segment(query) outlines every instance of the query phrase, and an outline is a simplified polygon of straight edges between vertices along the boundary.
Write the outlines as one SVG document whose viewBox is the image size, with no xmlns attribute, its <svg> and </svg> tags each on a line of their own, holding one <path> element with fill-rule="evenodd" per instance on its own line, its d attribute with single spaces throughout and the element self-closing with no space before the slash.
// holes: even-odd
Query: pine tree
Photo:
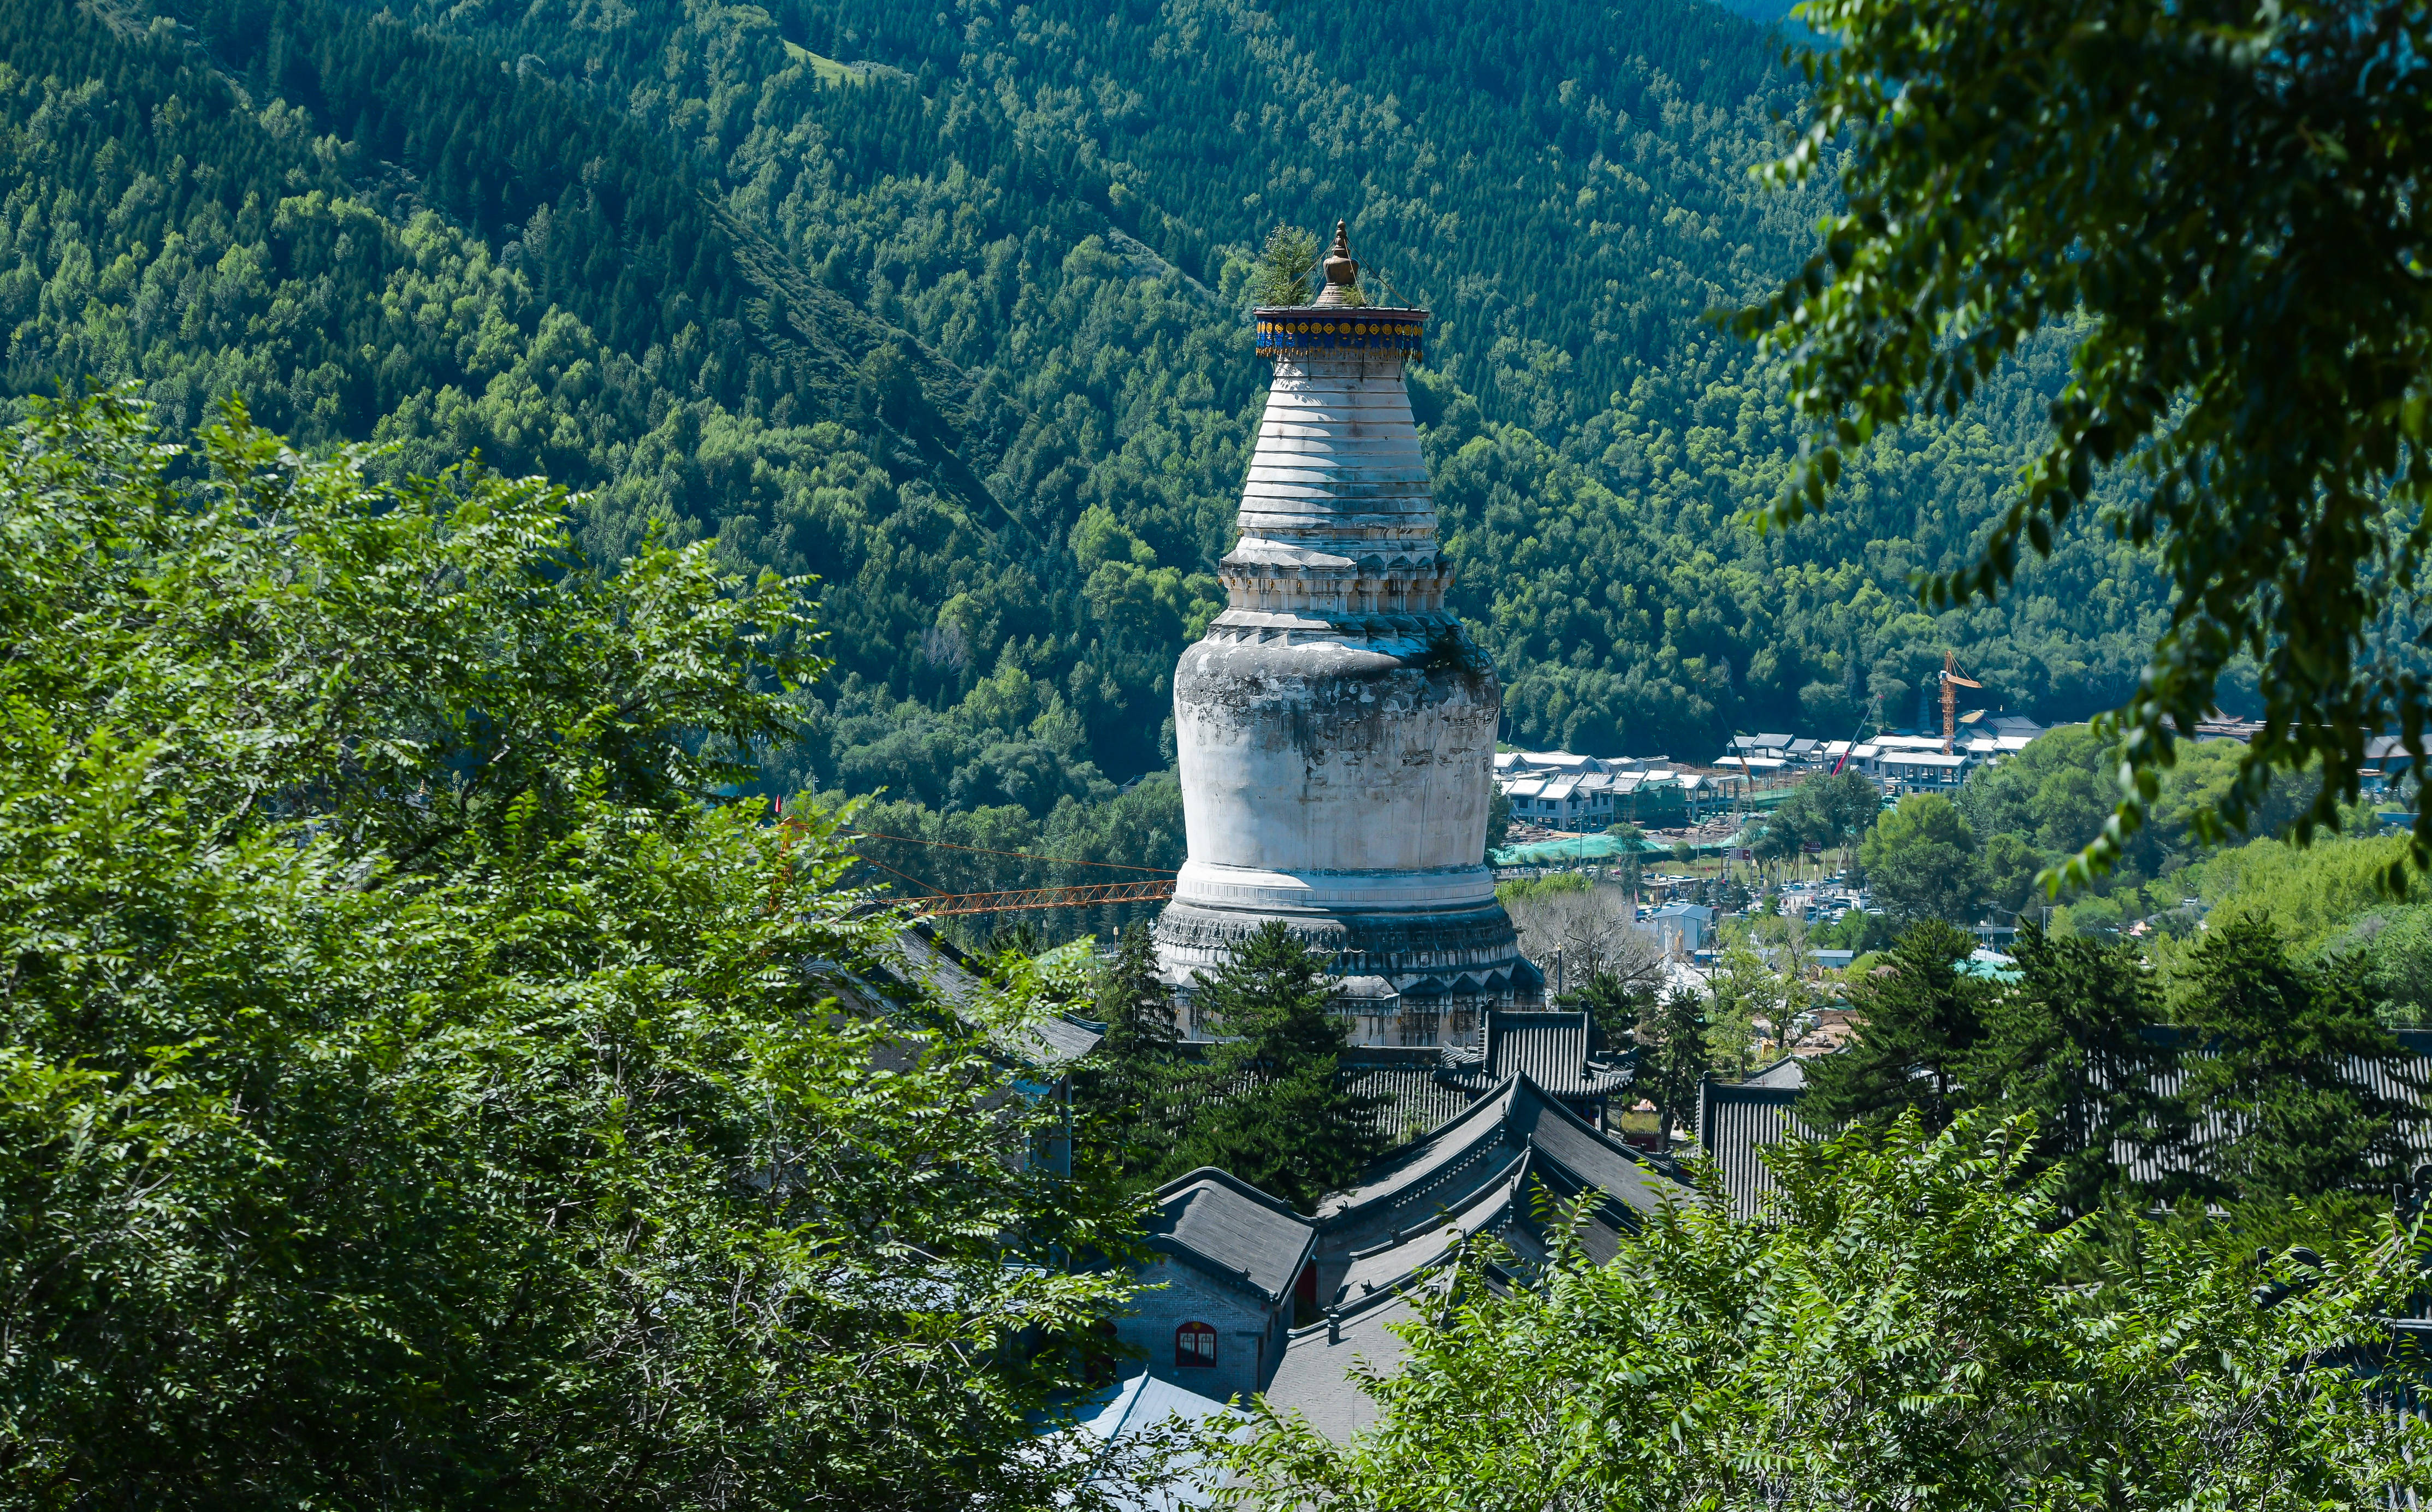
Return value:
<svg viewBox="0 0 2432 1512">
<path fill-rule="evenodd" d="M 1074 1082 L 1075 1110 L 1123 1175 L 1147 1176 L 1163 1168 L 1174 1140 L 1173 1112 L 1179 1089 L 1178 1036 L 1172 993 L 1158 976 L 1156 950 L 1146 925 L 1137 925 L 1118 935 L 1116 951 L 1096 975 L 1095 1013 L 1107 1026 L 1104 1039 L 1085 1061 Z"/>
<path fill-rule="evenodd" d="M 2153 979 L 2135 949 L 2080 938 L 2052 939 L 2030 921 L 2021 931 L 2015 957 L 2021 977 L 2012 990 L 1993 997 L 1983 1015 L 1983 1037 L 1967 1057 L 1963 1078 L 1978 1100 L 2001 1104 L 2004 1112 L 2033 1111 L 2039 1120 L 2035 1165 L 2063 1170 L 2055 1202 L 2072 1219 L 2101 1207 L 2105 1193 L 2127 1180 L 2117 1161 L 2122 1147 L 2147 1150 L 2174 1149 L 2184 1137 L 2185 1122 L 2174 1102 L 2155 1091 L 2156 1080 L 2177 1062 L 2177 1048 L 2158 1031 L 2165 1020 Z"/>
<path fill-rule="evenodd" d="M 1562 1008 L 1587 1011 L 1597 1046 L 1615 1050 L 1629 1045 L 1641 1017 L 1652 1012 L 1656 1004 L 1651 987 L 1628 982 L 1613 971 L 1600 969 L 1592 974 L 1582 986 L 1558 1000 Z"/>
<path fill-rule="evenodd" d="M 1843 1052 L 1817 1060 L 1809 1068 L 1801 1114 L 1817 1128 L 1838 1128 L 1853 1122 L 1887 1123 L 1904 1108 L 1916 1106 L 1929 1130 L 1945 1129 L 1967 1099 L 1961 1068 L 1983 1037 L 1984 1016 L 1997 986 L 1958 970 L 1975 949 L 1972 936 L 1941 920 L 1929 918 L 1909 926 L 1890 950 L 1885 973 L 1863 979 L 1852 994 L 1861 1020 L 1855 1039 Z"/>
<path fill-rule="evenodd" d="M 1281 921 L 1271 920 L 1241 943 L 1218 973 L 1197 977 L 1197 994 L 1221 1042 L 1211 1050 L 1201 1084 L 1202 1112 L 1168 1164 L 1169 1169 L 1216 1166 L 1309 1212 L 1324 1194 L 1350 1184 L 1380 1146 L 1370 1120 L 1375 1100 L 1345 1086 L 1338 1067 L 1348 1043 L 1344 1022 L 1326 1008 L 1330 989 L 1310 954 Z"/>
<path fill-rule="evenodd" d="M 1264 307 L 1294 307 L 1309 305 L 1315 294 L 1310 276 L 1319 261 L 1319 240 L 1301 228 L 1280 223 L 1274 227 L 1265 244 L 1252 286 L 1254 305 Z"/>
<path fill-rule="evenodd" d="M 1636 1086 L 1655 1105 L 1658 1126 L 1658 1150 L 1668 1154 L 1674 1127 L 1685 1117 L 1693 1119 L 1701 1086 L 1712 1067 L 1708 1044 L 1708 1016 L 1705 1001 L 1697 992 L 1677 987 L 1664 997 L 1652 1017 L 1636 1031 L 1640 1043 Z"/>
<path fill-rule="evenodd" d="M 2350 958 L 2316 967 L 2291 959 L 2267 923 L 2238 916 L 2211 929 L 2196 952 L 2177 1017 L 2196 1051 L 2187 1055 L 2184 1089 L 2187 1111 L 2212 1130 L 2195 1163 L 2200 1195 L 2240 1201 L 2294 1197 L 2315 1199 L 2339 1191 L 2386 1187 L 2406 1170 L 2408 1129 L 2424 1117 L 2417 1097 L 2392 1100 L 2357 1077 L 2358 1063 L 2374 1064 L 2390 1082 L 2407 1086 L 2409 1057 L 2375 1018 L 2362 963 Z"/>
</svg>

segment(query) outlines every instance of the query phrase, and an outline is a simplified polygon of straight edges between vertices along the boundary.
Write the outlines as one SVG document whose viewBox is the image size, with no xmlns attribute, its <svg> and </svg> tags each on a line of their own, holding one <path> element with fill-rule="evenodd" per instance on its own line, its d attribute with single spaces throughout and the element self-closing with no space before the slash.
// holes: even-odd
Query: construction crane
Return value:
<svg viewBox="0 0 2432 1512">
<path fill-rule="evenodd" d="M 1844 749 L 1836 759 L 1831 775 L 1838 776 L 1845 770 L 1861 735 L 1869 723 L 1881 725 L 1880 714 L 1883 697 L 1879 691 L 1871 697 L 1857 725 L 1853 727 L 1850 737 L 1844 745 Z"/>
<path fill-rule="evenodd" d="M 964 915 L 1171 900 L 1176 885 L 1173 880 L 957 895 L 935 894 L 910 899 L 914 915 L 930 917 Z"/>
<path fill-rule="evenodd" d="M 1945 755 L 1952 754 L 1956 732 L 1958 691 L 1962 687 L 1982 691 L 1982 683 L 1961 676 L 1954 652 L 1946 649 L 1945 664 L 1940 675 L 1943 730 L 1942 751 Z"/>
<path fill-rule="evenodd" d="M 840 832 L 854 837 L 1055 864 L 1146 873 L 1154 880 L 951 895 L 931 889 L 928 884 L 866 854 L 857 853 L 859 860 L 923 890 L 906 900 L 916 916 L 928 917 L 1171 900 L 1175 887 L 1174 874 L 1166 869 L 1000 850 L 866 831 Z"/>
</svg>

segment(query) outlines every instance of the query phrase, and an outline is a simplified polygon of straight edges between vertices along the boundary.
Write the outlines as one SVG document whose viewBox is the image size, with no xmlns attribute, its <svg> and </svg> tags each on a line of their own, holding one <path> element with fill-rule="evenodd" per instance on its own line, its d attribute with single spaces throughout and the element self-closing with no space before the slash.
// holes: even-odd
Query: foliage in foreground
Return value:
<svg viewBox="0 0 2432 1512">
<path fill-rule="evenodd" d="M 2401 1485 L 2422 1491 L 2423 1423 L 2376 1410 L 2355 1363 L 2390 1359 L 2377 1317 L 2399 1303 L 2415 1280 L 2413 1236 L 2391 1228 L 2357 1260 L 2309 1277 L 2282 1260 L 2266 1276 L 2202 1232 L 2132 1218 L 2123 1251 L 2097 1249 L 2088 1224 L 2048 1232 L 2053 1178 L 2024 1175 L 2034 1121 L 1970 1117 L 1937 1136 L 1907 1117 L 1883 1136 L 1783 1148 L 1778 1205 L 1762 1218 L 1731 1218 L 1718 1192 L 1658 1217 L 1608 1265 L 1571 1252 L 1533 1288 L 1491 1285 L 1489 1249 L 1473 1250 L 1426 1320 L 1404 1329 L 1410 1351 L 1399 1373 L 1369 1385 L 1383 1417 L 1345 1447 L 1263 1410 L 1257 1436 L 1226 1453 L 1241 1498 L 1267 1506 L 1553 1512 L 1585 1509 L 2064 1508 L 2363 1508 Z M 2264 1279 L 2299 1283 L 2266 1309 L 2251 1294 Z"/>
<path fill-rule="evenodd" d="M 1835 173 L 1849 201 L 1804 268 L 1738 325 L 1789 356 L 1793 405 L 1815 432 L 1798 475 L 1770 511 L 1783 524 L 1818 508 L 1877 435 L 1963 410 L 2009 361 L 2052 328 L 2072 344 L 2074 377 L 2053 404 L 2018 493 L 1958 570 L 1917 579 L 1930 608 L 2011 595 L 2025 555 L 2052 556 L 2071 517 L 2098 509 L 2115 468 L 2136 486 L 2103 519 L 2113 534 L 2158 555 L 2175 592 L 2136 688 L 2111 715 L 2125 740 L 2114 816 L 2064 868 L 2077 882 L 2120 859 L 2163 796 L 2163 775 L 2244 663 L 2255 666 L 2266 728 L 2238 752 L 2236 775 L 2195 815 L 2206 840 L 2268 814 L 2279 773 L 2312 768 L 2321 780 L 2296 828 L 2340 827 L 2371 737 L 2395 731 L 2422 767 L 2431 710 L 2417 637 L 2432 425 L 2418 183 L 2432 149 L 2422 126 L 2432 19 L 2419 5 L 2143 0 L 1810 0 L 1801 16 L 1834 42 L 1800 59 L 1815 91 L 1811 121 L 1770 176 L 1784 186 Z M 2432 867 L 2432 814 L 2417 818 L 2410 860 Z"/>
<path fill-rule="evenodd" d="M 862 1506 L 928 1502 L 1032 1505 L 1072 1478 L 1025 1419 L 1073 1379 L 1078 1353 L 1057 1348 L 1121 1288 L 1058 1269 L 1056 1255 L 1123 1246 L 1123 1204 L 1020 1166 L 1029 1120 L 985 1041 L 919 1002 L 838 997 L 893 953 L 893 923 L 855 909 L 819 823 L 787 833 L 703 800 L 738 771 L 724 756 L 782 730 L 781 683 L 816 668 L 793 583 L 723 580 L 701 549 L 646 551 L 606 578 L 568 549 L 558 490 L 474 473 L 394 488 L 364 484 L 353 457 L 315 462 L 234 419 L 192 458 L 157 445 L 143 411 L 108 395 L 42 412 L 0 450 L 0 1494 L 15 1505 L 340 1504 Z"/>
</svg>

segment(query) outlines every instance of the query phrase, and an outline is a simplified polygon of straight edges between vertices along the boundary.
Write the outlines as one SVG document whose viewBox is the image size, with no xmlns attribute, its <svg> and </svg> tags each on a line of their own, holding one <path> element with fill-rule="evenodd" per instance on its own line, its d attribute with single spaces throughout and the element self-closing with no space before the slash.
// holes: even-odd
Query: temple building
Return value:
<svg viewBox="0 0 2432 1512">
<path fill-rule="evenodd" d="M 1501 689 L 1494 672 L 1444 603 L 1451 581 L 1404 379 L 1405 365 L 1421 358 L 1427 311 L 1357 304 L 1357 266 L 1339 224 L 1322 294 L 1312 306 L 1257 310 L 1257 349 L 1274 378 L 1239 510 L 1239 542 L 1219 565 L 1230 606 L 1179 659 L 1174 710 L 1189 857 L 1155 932 L 1167 977 L 1187 995 L 1194 973 L 1220 966 L 1235 943 L 1274 918 L 1329 959 L 1359 1043 L 1427 1046 L 1474 1039 L 1486 1007 L 1535 1004 L 1543 979 L 1524 957 L 1482 861 Z"/>
<path fill-rule="evenodd" d="M 1500 1246 L 1489 1279 L 1498 1285 L 1528 1285 L 1566 1237 L 1600 1263 L 1663 1209 L 1703 1201 L 1671 1168 L 1625 1148 L 1523 1072 L 1505 1076 L 1455 1115 L 1381 1156 L 1350 1189 L 1332 1195 L 1308 1217 L 1220 1169 L 1195 1169 L 1159 1187 L 1133 1311 L 1115 1323 L 1126 1362 L 1120 1367 L 1216 1401 L 1260 1391 L 1279 1413 L 1302 1415 L 1318 1432 L 1340 1440 L 1374 1420 L 1376 1406 L 1355 1374 L 1361 1367 L 1391 1374 L 1406 1348 L 1391 1326 L 1421 1319 L 1427 1297 L 1445 1283 L 1461 1254 L 1479 1239 Z M 1562 1203 L 1581 1202 L 1577 1229 L 1562 1230 Z"/>
</svg>

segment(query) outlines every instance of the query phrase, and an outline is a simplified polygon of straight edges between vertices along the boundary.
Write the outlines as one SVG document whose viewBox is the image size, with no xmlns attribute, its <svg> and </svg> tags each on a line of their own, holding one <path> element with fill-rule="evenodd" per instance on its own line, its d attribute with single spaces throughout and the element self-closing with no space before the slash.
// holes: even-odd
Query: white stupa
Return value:
<svg viewBox="0 0 2432 1512">
<path fill-rule="evenodd" d="M 1427 311 L 1353 305 L 1357 269 L 1339 224 L 1323 294 L 1313 306 L 1257 310 L 1258 352 L 1274 364 L 1273 382 L 1240 506 L 1238 545 L 1219 564 L 1230 607 L 1179 660 L 1174 705 L 1190 857 L 1155 932 L 1168 976 L 1183 985 L 1269 918 L 1281 918 L 1343 979 L 1339 1001 L 1360 1017 L 1360 1041 L 1430 1045 L 1468 1033 L 1481 1006 L 1537 998 L 1543 980 L 1523 957 L 1482 860 L 1501 695 L 1497 677 L 1444 604 L 1450 579 L 1405 384 L 1404 364 L 1420 359 Z"/>
</svg>

